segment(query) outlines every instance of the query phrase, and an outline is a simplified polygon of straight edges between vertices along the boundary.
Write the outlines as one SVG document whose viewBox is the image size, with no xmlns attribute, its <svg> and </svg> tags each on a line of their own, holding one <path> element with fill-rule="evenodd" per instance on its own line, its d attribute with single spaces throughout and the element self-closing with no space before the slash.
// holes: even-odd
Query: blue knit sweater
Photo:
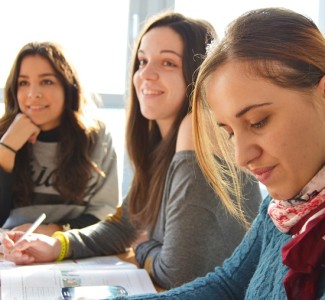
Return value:
<svg viewBox="0 0 325 300">
<path fill-rule="evenodd" d="M 277 300 L 286 299 L 284 287 L 282 282 L 288 271 L 287 267 L 282 264 L 281 250 L 282 246 L 290 240 L 291 236 L 281 233 L 274 225 L 267 213 L 267 208 L 270 201 L 268 196 L 261 205 L 260 212 L 253 223 L 251 228 L 247 233 L 241 243 L 230 258 L 225 261 L 223 267 L 218 267 L 212 272 L 206 275 L 182 286 L 163 293 L 129 297 L 128 299 L 192 299 L 199 300 L 220 299 L 224 300 L 233 299 L 247 299 L 251 300 L 264 299 L 272 299 Z M 317 299 L 325 299 L 325 265 L 318 286 L 318 295 Z"/>
</svg>

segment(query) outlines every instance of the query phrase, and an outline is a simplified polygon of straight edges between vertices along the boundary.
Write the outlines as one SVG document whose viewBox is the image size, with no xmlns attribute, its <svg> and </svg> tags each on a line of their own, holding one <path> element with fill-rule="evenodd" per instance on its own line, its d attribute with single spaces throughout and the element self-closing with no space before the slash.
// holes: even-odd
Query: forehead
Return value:
<svg viewBox="0 0 325 300">
<path fill-rule="evenodd" d="M 317 89 L 309 92 L 282 87 L 274 83 L 267 79 L 257 75 L 250 71 L 248 63 L 232 61 L 218 67 L 208 78 L 206 92 L 208 103 L 212 109 L 219 123 L 226 123 L 227 118 L 238 118 L 243 116 L 254 108 L 261 107 L 267 105 L 274 110 L 283 111 L 289 107 L 291 111 L 304 109 L 322 100 L 318 98 Z"/>
<path fill-rule="evenodd" d="M 210 90 L 214 89 L 217 87 L 223 92 L 227 92 L 227 91 L 231 92 L 241 88 L 245 85 L 244 81 L 251 79 L 257 79 L 257 76 L 251 75 L 247 70 L 246 64 L 241 62 L 235 61 L 231 61 L 220 65 L 217 69 L 213 71 L 209 77 L 207 84 L 207 89 Z M 225 90 L 225 86 L 227 89 Z M 231 87 L 231 89 L 228 88 Z"/>
<path fill-rule="evenodd" d="M 54 72 L 54 70 L 51 65 L 49 61 L 45 58 L 39 55 L 29 55 L 25 57 L 24 57 L 21 63 L 20 68 L 20 73 L 26 72 L 26 71 L 38 73 L 36 72 L 43 72 L 45 71 L 50 72 L 48 71 Z"/>
<path fill-rule="evenodd" d="M 180 35 L 172 29 L 168 27 L 158 27 L 149 30 L 146 34 L 142 37 L 140 45 L 139 50 L 147 52 L 159 52 L 163 51 L 168 50 L 175 52 L 180 55 L 183 53 L 183 41 Z"/>
<path fill-rule="evenodd" d="M 207 82 L 206 89 L 208 103 L 218 116 L 218 111 L 231 110 L 240 106 L 241 100 L 241 92 L 247 88 L 246 83 L 247 75 L 240 63 L 229 62 L 220 66 L 214 71 L 210 75 Z"/>
<path fill-rule="evenodd" d="M 247 64 L 240 62 L 236 62 L 232 61 L 222 65 L 210 75 L 207 84 L 207 100 L 218 120 L 221 122 L 228 116 L 234 117 L 241 111 L 250 106 L 257 106 L 263 103 L 274 102 L 274 98 L 283 97 L 285 93 L 287 93 L 286 89 L 277 86 L 266 79 L 257 76 L 248 71 Z"/>
</svg>

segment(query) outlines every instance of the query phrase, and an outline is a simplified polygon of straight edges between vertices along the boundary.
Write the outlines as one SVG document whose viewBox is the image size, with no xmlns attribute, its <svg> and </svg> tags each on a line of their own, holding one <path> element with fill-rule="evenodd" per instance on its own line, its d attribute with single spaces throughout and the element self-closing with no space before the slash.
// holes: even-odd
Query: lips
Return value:
<svg viewBox="0 0 325 300">
<path fill-rule="evenodd" d="M 258 168 L 251 170 L 251 171 L 258 181 L 259 181 L 264 184 L 265 184 L 268 179 L 271 175 L 272 172 L 274 168 L 274 166 L 270 167 L 262 168 Z"/>
<path fill-rule="evenodd" d="M 146 86 L 143 86 L 141 89 L 141 91 L 142 95 L 147 96 L 152 96 L 152 95 L 154 96 L 163 94 L 163 92 L 159 89 Z"/>
<path fill-rule="evenodd" d="M 149 89 L 142 89 L 142 94 L 145 95 L 161 95 L 162 93 L 161 91 Z"/>
<path fill-rule="evenodd" d="M 33 105 L 26 107 L 29 109 L 27 110 L 34 111 L 39 111 L 44 109 L 48 107 L 48 105 Z"/>
</svg>

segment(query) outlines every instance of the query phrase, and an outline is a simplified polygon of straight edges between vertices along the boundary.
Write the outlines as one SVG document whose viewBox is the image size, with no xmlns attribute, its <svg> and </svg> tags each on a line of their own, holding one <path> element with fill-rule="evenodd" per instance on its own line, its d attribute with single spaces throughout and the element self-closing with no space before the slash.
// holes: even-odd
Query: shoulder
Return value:
<svg viewBox="0 0 325 300">
<path fill-rule="evenodd" d="M 182 121 L 180 126 L 178 132 L 176 147 L 176 152 L 190 150 L 194 150 L 194 144 L 192 130 L 192 115 L 188 114 Z"/>
<path fill-rule="evenodd" d="M 105 133 L 107 130 L 106 124 L 101 120 L 97 119 L 95 119 L 93 120 L 94 124 L 94 129 L 101 134 Z"/>
<path fill-rule="evenodd" d="M 97 142 L 102 143 L 103 140 L 107 140 L 111 141 L 112 137 L 111 131 L 110 130 L 107 126 L 107 124 L 101 120 L 95 119 L 94 118 L 90 131 L 94 137 L 96 137 Z"/>
<path fill-rule="evenodd" d="M 99 120 L 94 120 L 94 125 L 95 125 L 92 129 L 91 137 L 93 145 L 92 150 L 94 156 L 99 155 L 99 153 L 101 153 L 100 155 L 107 155 L 109 151 L 110 152 L 115 151 L 114 148 L 114 144 L 111 132 L 107 126 L 103 121 Z"/>
</svg>

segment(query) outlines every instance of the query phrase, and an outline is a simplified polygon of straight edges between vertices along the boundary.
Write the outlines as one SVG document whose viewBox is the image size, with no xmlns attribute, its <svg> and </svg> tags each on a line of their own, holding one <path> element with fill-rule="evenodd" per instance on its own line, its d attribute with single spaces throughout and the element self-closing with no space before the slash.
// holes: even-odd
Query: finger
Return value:
<svg viewBox="0 0 325 300">
<path fill-rule="evenodd" d="M 14 251 L 23 251 L 30 247 L 30 243 L 28 242 L 26 238 L 22 240 L 19 240 L 23 234 L 23 232 L 9 232 L 5 234 L 3 240 L 4 248 L 4 252 L 9 254 Z"/>
<path fill-rule="evenodd" d="M 36 142 L 37 138 L 38 135 L 40 131 L 38 131 L 34 133 L 29 137 L 28 142 L 32 144 L 34 144 Z"/>
<path fill-rule="evenodd" d="M 15 251 L 15 252 L 11 254 L 5 253 L 4 255 L 4 259 L 10 261 L 11 261 L 18 265 L 24 265 L 34 263 L 35 261 L 34 257 L 25 253 L 23 253 L 19 251 Z"/>
<path fill-rule="evenodd" d="M 2 240 L 1 240 L 3 245 L 5 248 L 9 248 L 9 249 L 13 247 L 14 243 L 14 241 L 10 238 L 8 233 L 4 232 L 2 232 Z"/>
<path fill-rule="evenodd" d="M 21 231 L 25 232 L 32 224 L 31 223 L 27 223 L 16 227 L 11 230 L 12 231 Z"/>
</svg>

